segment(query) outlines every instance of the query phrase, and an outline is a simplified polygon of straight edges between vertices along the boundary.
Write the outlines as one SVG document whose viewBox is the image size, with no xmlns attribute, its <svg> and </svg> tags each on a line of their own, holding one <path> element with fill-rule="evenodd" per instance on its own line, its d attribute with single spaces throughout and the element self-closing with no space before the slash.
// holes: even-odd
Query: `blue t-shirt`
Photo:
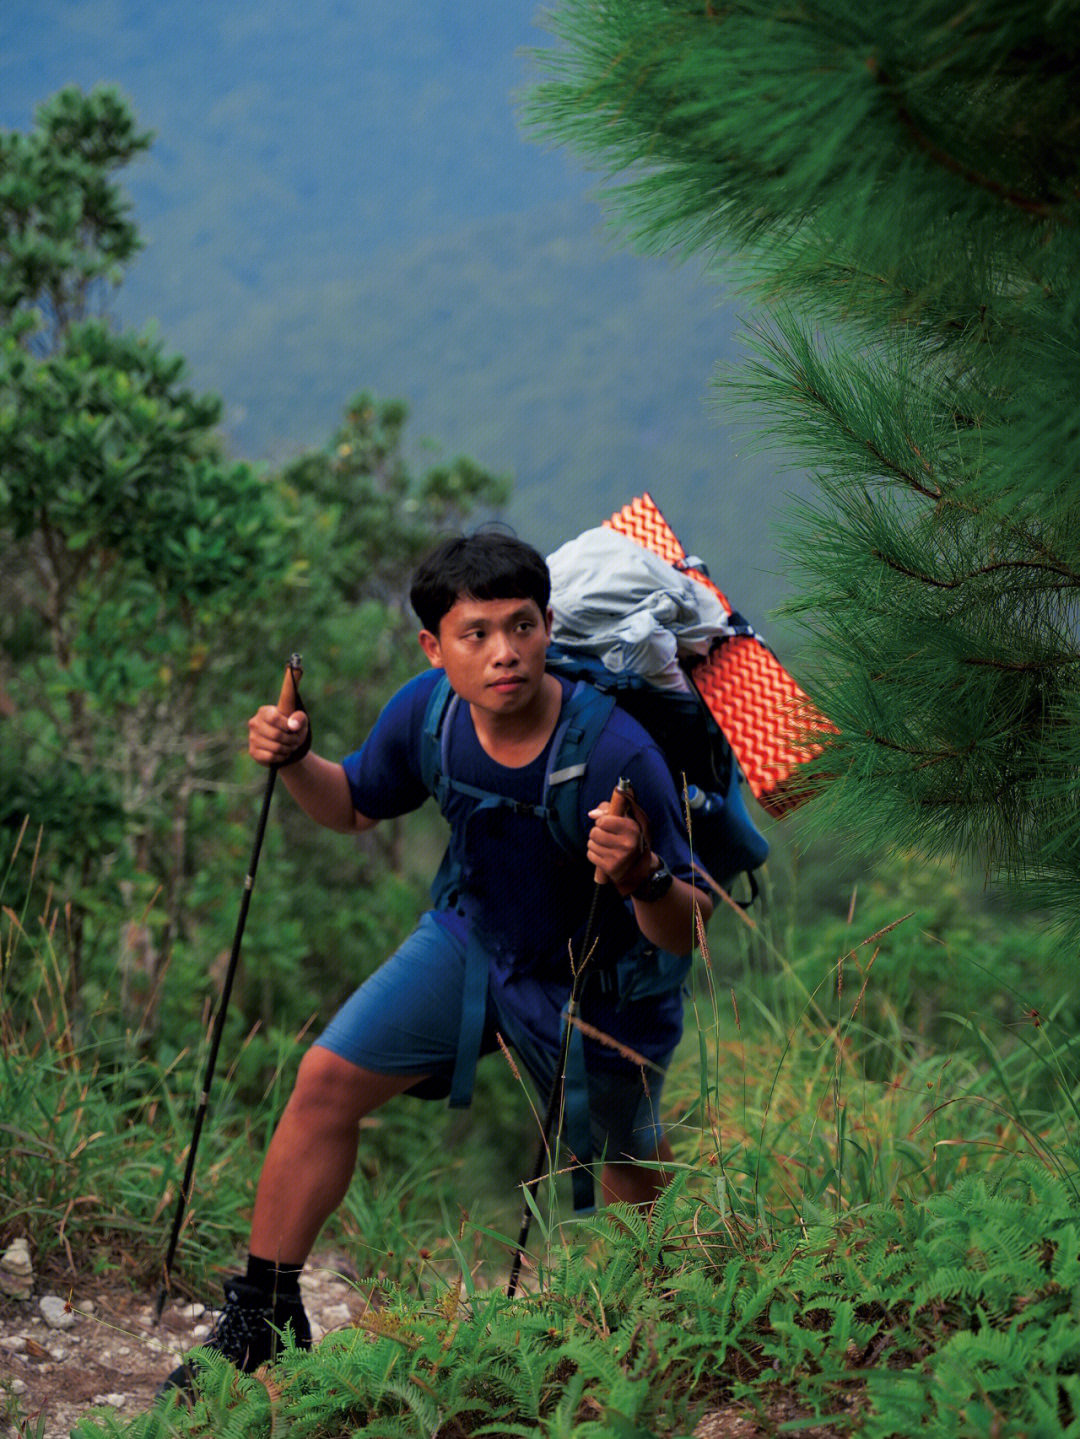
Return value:
<svg viewBox="0 0 1080 1439">
<path fill-rule="evenodd" d="M 550 1043 L 571 979 L 569 954 L 577 957 L 594 892 L 593 870 L 584 857 L 584 839 L 591 825 L 587 812 L 608 799 L 620 777 L 628 778 L 650 825 L 652 846 L 679 878 L 692 879 L 692 862 L 675 787 L 665 760 L 646 730 L 616 707 L 589 756 L 580 796 L 581 860 L 565 854 L 542 817 L 506 806 L 478 809 L 477 799 L 452 791 L 445 813 L 450 827 L 449 851 L 461 880 L 458 892 L 443 898 L 438 919 L 458 932 L 476 932 L 488 953 L 495 1002 L 540 1041 Z M 430 669 L 406 684 L 386 705 L 362 748 L 343 762 L 355 808 L 371 819 L 391 818 L 417 809 L 429 796 L 420 765 L 427 705 L 443 671 Z M 541 804 L 550 746 L 526 766 L 507 768 L 490 758 L 477 740 L 468 705 L 454 706 L 448 740 L 449 772 L 455 781 L 532 806 Z M 681 1034 L 682 1006 L 679 992 L 621 1005 L 605 995 L 602 984 L 587 985 L 582 1014 L 585 1021 L 653 1060 L 667 1053 Z M 590 963 L 599 971 L 629 950 L 641 938 L 630 904 L 608 885 L 601 891 L 597 948 Z M 612 1051 L 588 1044 L 604 1068 L 619 1063 Z"/>
</svg>

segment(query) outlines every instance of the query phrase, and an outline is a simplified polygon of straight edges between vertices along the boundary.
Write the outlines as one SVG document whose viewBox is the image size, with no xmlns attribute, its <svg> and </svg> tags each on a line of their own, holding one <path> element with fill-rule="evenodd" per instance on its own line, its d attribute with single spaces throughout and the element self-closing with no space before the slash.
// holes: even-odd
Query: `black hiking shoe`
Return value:
<svg viewBox="0 0 1080 1439">
<path fill-rule="evenodd" d="M 274 1299 L 239 1275 L 225 1282 L 225 1303 L 210 1333 L 198 1348 L 213 1350 L 225 1356 L 242 1372 L 251 1373 L 264 1363 L 274 1358 L 284 1345 L 280 1333 L 290 1329 L 297 1348 L 308 1349 L 312 1346 L 310 1325 L 299 1294 L 279 1295 Z M 173 1390 L 194 1394 L 193 1369 L 186 1360 L 170 1373 L 158 1391 L 159 1397 Z"/>
</svg>

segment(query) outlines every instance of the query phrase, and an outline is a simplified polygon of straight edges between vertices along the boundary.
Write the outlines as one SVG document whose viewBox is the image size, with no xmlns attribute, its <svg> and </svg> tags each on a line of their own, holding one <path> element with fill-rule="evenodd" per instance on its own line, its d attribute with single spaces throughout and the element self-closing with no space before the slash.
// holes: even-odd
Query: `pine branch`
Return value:
<svg viewBox="0 0 1080 1439">
<path fill-rule="evenodd" d="M 1003 672 L 1039 672 L 1055 668 L 1072 666 L 1080 663 L 1080 654 L 1051 656 L 1037 660 L 1024 661 L 975 656 L 964 656 L 958 661 L 962 664 L 996 669 Z"/>
<path fill-rule="evenodd" d="M 948 580 L 917 571 L 892 558 L 876 547 L 869 552 L 887 567 L 929 586 L 946 590 L 956 589 L 980 577 L 1004 570 L 1029 570 L 1057 574 L 1064 577 L 1068 583 L 1048 587 L 1049 591 L 1065 591 L 1080 586 L 1080 575 L 1061 564 L 1050 564 L 1033 560 L 1004 560 L 988 564 L 965 574 Z"/>
<path fill-rule="evenodd" d="M 866 60 L 868 70 L 890 95 L 893 101 L 896 114 L 921 151 L 949 172 L 1026 213 L 1045 218 L 1070 218 L 1067 213 L 1062 217 L 1061 206 L 1033 199 L 1017 191 L 965 164 L 947 151 L 921 129 L 911 112 L 900 98 L 898 87 L 888 73 L 880 65 L 875 56 Z"/>
</svg>

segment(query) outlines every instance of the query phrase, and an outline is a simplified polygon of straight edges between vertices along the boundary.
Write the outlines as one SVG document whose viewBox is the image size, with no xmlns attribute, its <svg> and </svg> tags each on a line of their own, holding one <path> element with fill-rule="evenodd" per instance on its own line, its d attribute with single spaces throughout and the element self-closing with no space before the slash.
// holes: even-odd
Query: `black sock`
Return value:
<svg viewBox="0 0 1080 1439">
<path fill-rule="evenodd" d="M 248 1258 L 246 1279 L 263 1293 L 275 1297 L 291 1297 L 299 1294 L 299 1279 L 303 1265 L 279 1265 L 274 1261 L 249 1254 Z"/>
</svg>

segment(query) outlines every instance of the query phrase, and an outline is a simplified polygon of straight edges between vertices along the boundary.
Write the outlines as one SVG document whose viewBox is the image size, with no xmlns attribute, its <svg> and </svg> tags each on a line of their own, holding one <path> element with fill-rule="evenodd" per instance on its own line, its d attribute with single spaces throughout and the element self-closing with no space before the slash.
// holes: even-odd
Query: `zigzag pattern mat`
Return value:
<svg viewBox="0 0 1080 1439">
<path fill-rule="evenodd" d="M 694 668 L 690 677 L 730 743 L 753 794 L 767 811 L 779 817 L 807 796 L 791 792 L 791 780 L 797 768 L 821 749 L 802 738 L 809 731 L 829 728 L 823 716 L 767 646 L 754 635 L 725 638 L 714 647 L 708 659 Z M 627 504 L 605 524 L 668 561 L 712 590 L 729 614 L 734 607 L 706 574 L 685 564 L 688 555 L 650 495 L 646 493 Z"/>
</svg>

